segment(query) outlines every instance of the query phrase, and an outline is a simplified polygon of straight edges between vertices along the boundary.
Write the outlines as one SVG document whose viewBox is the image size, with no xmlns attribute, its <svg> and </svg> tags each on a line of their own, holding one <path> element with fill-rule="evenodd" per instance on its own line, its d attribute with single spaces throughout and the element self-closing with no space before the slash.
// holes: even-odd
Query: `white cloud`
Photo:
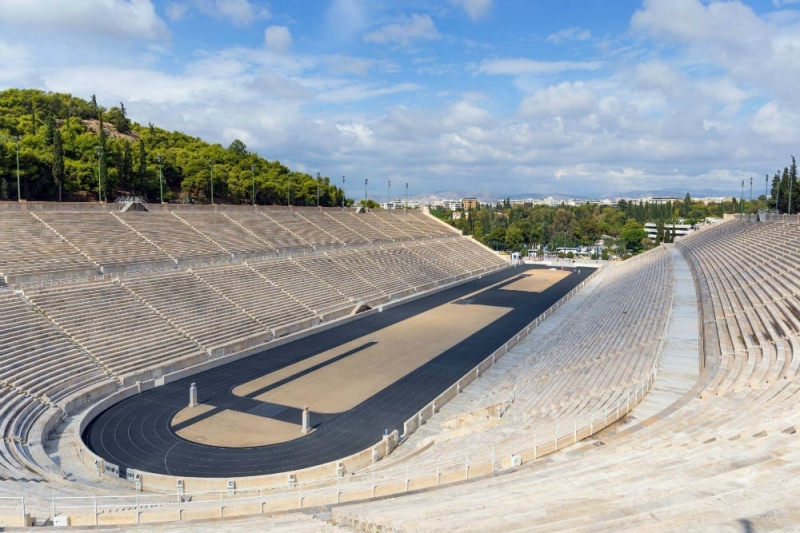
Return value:
<svg viewBox="0 0 800 533">
<path fill-rule="evenodd" d="M 382 44 L 392 44 L 404 46 L 408 46 L 413 42 L 423 40 L 434 40 L 441 37 L 434 23 L 429 15 L 412 14 L 410 17 L 403 16 L 402 22 L 389 24 L 382 27 L 364 36 L 364 41 Z"/>
<path fill-rule="evenodd" d="M 583 82 L 564 82 L 558 85 L 549 87 L 524 98 L 520 105 L 519 113 L 523 116 L 535 117 L 571 115 L 585 115 L 593 109 L 598 100 L 598 95 Z"/>
<path fill-rule="evenodd" d="M 325 102 L 351 102 L 360 101 L 376 97 L 403 92 L 416 91 L 421 88 L 418 84 L 412 83 L 402 83 L 389 86 L 381 86 L 372 84 L 359 84 L 355 85 L 349 84 L 344 87 L 331 89 L 319 95 L 319 100 Z"/>
<path fill-rule="evenodd" d="M 227 19 L 238 26 L 245 26 L 251 24 L 255 19 L 258 13 L 254 5 L 247 0 L 215 0 L 214 5 L 214 11 L 220 18 Z"/>
<path fill-rule="evenodd" d="M 239 27 L 244 27 L 250 25 L 258 19 L 265 19 L 270 17 L 270 11 L 265 7 L 260 7 L 250 0 L 183 0 L 169 2 L 166 9 L 167 17 L 172 21 L 182 20 L 189 12 L 193 10 L 207 16 L 222 20 L 226 20 Z"/>
<path fill-rule="evenodd" d="M 271 50 L 280 53 L 285 53 L 290 50 L 292 43 L 292 38 L 289 29 L 285 26 L 270 26 L 264 31 L 265 41 L 265 46 Z"/>
<path fill-rule="evenodd" d="M 770 102 L 760 107 L 752 119 L 751 126 L 754 132 L 765 137 L 770 141 L 780 143 L 786 145 L 788 140 L 796 137 L 797 132 L 800 127 L 800 113 L 790 111 L 786 109 L 781 109 L 776 103 Z"/>
<path fill-rule="evenodd" d="M 603 61 L 543 61 L 524 58 L 509 58 L 507 59 L 497 59 L 483 60 L 478 67 L 478 72 L 493 75 L 515 75 L 532 74 L 537 75 L 556 74 L 568 71 L 593 70 L 598 70 L 604 66 Z"/>
<path fill-rule="evenodd" d="M 145 40 L 163 40 L 169 38 L 169 31 L 163 20 L 158 17 L 150 0 L 71 0 L 67 2 L 59 0 L 41 0 L 34 2 L 27 0 L 0 0 L 0 25 L 9 25 L 18 28 L 77 33 L 83 32 L 98 33 L 113 37 L 123 37 Z"/>
<path fill-rule="evenodd" d="M 456 6 L 461 7 L 473 21 L 481 19 L 488 13 L 492 6 L 494 0 L 451 0 L 451 3 Z"/>
<path fill-rule="evenodd" d="M 167 16 L 169 20 L 175 22 L 179 21 L 183 19 L 187 13 L 189 9 L 189 5 L 185 3 L 177 2 L 168 2 L 166 10 Z"/>
<path fill-rule="evenodd" d="M 782 18 L 759 17 L 749 6 L 737 1 L 703 3 L 699 0 L 645 0 L 643 6 L 632 16 L 631 25 L 633 29 L 647 36 L 681 46 L 685 54 L 684 63 L 726 70 L 734 79 L 770 91 L 787 102 L 796 100 L 796 87 L 800 82 L 800 24 L 796 17 Z"/>
<path fill-rule="evenodd" d="M 580 41 L 585 41 L 591 38 L 591 32 L 590 30 L 577 27 L 570 27 L 550 34 L 546 39 L 547 42 L 558 44 L 562 42 L 571 40 Z"/>
</svg>

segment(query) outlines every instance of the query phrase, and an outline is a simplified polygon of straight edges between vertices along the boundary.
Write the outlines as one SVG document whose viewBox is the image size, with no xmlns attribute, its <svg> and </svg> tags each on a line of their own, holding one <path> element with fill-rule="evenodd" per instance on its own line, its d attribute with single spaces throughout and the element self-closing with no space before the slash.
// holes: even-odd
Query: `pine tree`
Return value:
<svg viewBox="0 0 800 533">
<path fill-rule="evenodd" d="M 665 242 L 664 227 L 664 225 L 663 220 L 659 219 L 657 223 L 657 225 L 656 242 L 655 240 L 656 245 L 660 245 L 663 242 Z"/>
<path fill-rule="evenodd" d="M 779 191 L 780 191 L 779 207 L 780 211 L 784 213 L 788 213 L 789 202 L 788 198 L 789 186 L 789 171 L 788 167 L 785 167 L 782 174 Z"/>
<path fill-rule="evenodd" d="M 789 189 L 788 193 L 789 195 L 787 203 L 789 204 L 789 214 L 796 214 L 798 211 L 798 207 L 800 203 L 798 200 L 799 195 L 797 189 L 797 169 L 795 157 L 791 156 L 792 163 L 789 169 L 788 177 Z"/>
<path fill-rule="evenodd" d="M 685 197 L 681 206 L 680 212 L 681 216 L 685 218 L 688 217 L 691 210 L 691 198 L 688 191 Z"/>
<path fill-rule="evenodd" d="M 771 196 L 773 200 L 776 211 L 779 210 L 780 192 L 781 179 L 779 171 L 776 171 L 772 181 L 772 187 Z"/>
<path fill-rule="evenodd" d="M 117 125 L 118 129 L 121 133 L 130 131 L 131 124 L 127 116 L 127 112 L 124 103 L 120 102 L 121 125 Z"/>
<path fill-rule="evenodd" d="M 48 146 L 52 146 L 54 142 L 54 134 L 56 130 L 56 125 L 55 121 L 52 117 L 48 117 L 46 124 L 45 138 L 45 142 Z"/>
<path fill-rule="evenodd" d="M 101 118 L 98 113 L 98 105 L 97 101 L 96 96 L 95 94 L 92 94 L 91 99 L 91 104 L 95 112 L 95 117 L 93 118 L 99 119 Z"/>
<path fill-rule="evenodd" d="M 62 197 L 62 187 L 65 173 L 64 156 L 62 137 L 60 131 L 56 129 L 53 135 L 53 153 L 52 174 L 54 182 L 58 189 L 58 200 L 61 201 Z"/>
<path fill-rule="evenodd" d="M 107 186 L 108 180 L 108 171 L 106 163 L 106 135 L 102 118 L 102 113 L 98 113 L 99 117 L 99 145 L 98 149 L 99 151 L 98 156 L 99 160 L 98 164 L 99 180 L 99 187 L 104 193 L 106 201 L 108 197 L 108 192 L 105 187 Z M 103 201 L 102 195 L 98 201 Z"/>
<path fill-rule="evenodd" d="M 117 171 L 118 181 L 118 186 L 123 190 L 132 195 L 135 195 L 135 189 L 134 176 L 132 164 L 132 156 L 129 142 L 124 142 L 122 157 L 118 161 Z"/>
</svg>

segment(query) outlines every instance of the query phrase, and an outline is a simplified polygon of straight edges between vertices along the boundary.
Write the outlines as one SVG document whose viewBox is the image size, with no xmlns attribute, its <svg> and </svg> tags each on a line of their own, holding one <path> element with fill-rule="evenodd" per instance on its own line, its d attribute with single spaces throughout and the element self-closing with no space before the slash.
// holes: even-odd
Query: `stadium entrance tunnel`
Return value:
<svg viewBox="0 0 800 533">
<path fill-rule="evenodd" d="M 406 421 L 589 276 L 594 269 L 556 272 L 534 266 L 500 271 L 364 317 L 263 352 L 134 395 L 108 407 L 87 424 L 82 436 L 87 447 L 125 477 L 129 471 L 198 478 L 229 478 L 259 476 L 294 471 L 338 461 L 376 446 L 387 431 L 401 433 Z M 190 383 L 196 383 L 198 405 L 187 408 Z M 310 432 L 303 433 L 303 410 L 308 407 Z"/>
<path fill-rule="evenodd" d="M 355 315 L 368 311 L 372 310 L 372 307 L 365 303 L 360 303 L 354 307 L 352 313 L 351 311 L 351 315 Z"/>
</svg>

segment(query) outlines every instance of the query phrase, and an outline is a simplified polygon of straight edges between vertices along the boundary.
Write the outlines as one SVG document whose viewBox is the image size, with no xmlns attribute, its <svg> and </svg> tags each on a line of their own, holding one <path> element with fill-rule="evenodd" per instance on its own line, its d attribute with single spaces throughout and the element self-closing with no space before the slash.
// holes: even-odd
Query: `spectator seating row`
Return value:
<svg viewBox="0 0 800 533">
<path fill-rule="evenodd" d="M 0 278 L 13 285 L 63 279 L 92 279 L 95 275 L 136 270 L 152 270 L 173 266 L 305 253 L 322 250 L 458 236 L 457 231 L 424 214 L 409 212 L 400 214 L 356 213 L 341 209 L 304 209 L 292 210 L 272 208 L 249 209 L 233 208 L 217 211 L 183 210 L 148 212 L 71 211 L 67 208 L 61 211 L 0 212 L 0 224 L 5 230 L 0 237 L 0 245 L 11 252 L 0 259 Z"/>
</svg>

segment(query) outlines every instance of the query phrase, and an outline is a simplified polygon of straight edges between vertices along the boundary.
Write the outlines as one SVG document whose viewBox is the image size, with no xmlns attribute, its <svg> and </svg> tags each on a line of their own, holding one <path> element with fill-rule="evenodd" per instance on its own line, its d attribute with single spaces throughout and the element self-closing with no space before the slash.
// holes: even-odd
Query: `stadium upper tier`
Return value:
<svg viewBox="0 0 800 533">
<path fill-rule="evenodd" d="M 99 205 L 92 209 L 68 205 L 60 210 L 32 208 L 28 211 L 0 211 L 0 246 L 5 252 L 0 258 L 0 275 L 9 286 L 62 280 L 91 279 L 99 275 L 258 258 L 265 258 L 435 239 L 459 236 L 456 230 L 418 211 L 356 213 L 351 210 L 302 208 L 290 210 L 285 208 L 219 208 L 214 211 L 175 207 L 148 212 L 134 211 L 118 212 Z"/>
<path fill-rule="evenodd" d="M 800 520 L 800 505 L 796 497 L 800 488 L 800 443 L 797 430 L 800 421 L 800 286 L 796 270 L 800 237 L 797 224 L 727 222 L 680 240 L 677 245 L 692 267 L 700 298 L 705 368 L 695 386 L 680 399 L 651 418 L 621 432 L 586 441 L 555 460 L 537 462 L 515 473 L 441 489 L 435 495 L 421 494 L 335 508 L 334 517 L 361 530 L 367 528 L 400 531 L 748 531 L 794 530 Z M 609 330 L 603 336 L 619 339 L 631 331 Z M 633 292 L 626 297 L 632 306 L 637 296 Z M 594 334 L 583 339 L 601 342 Z M 588 313 L 577 309 L 575 317 Z M 635 328 L 647 330 L 646 323 Z"/>
</svg>

